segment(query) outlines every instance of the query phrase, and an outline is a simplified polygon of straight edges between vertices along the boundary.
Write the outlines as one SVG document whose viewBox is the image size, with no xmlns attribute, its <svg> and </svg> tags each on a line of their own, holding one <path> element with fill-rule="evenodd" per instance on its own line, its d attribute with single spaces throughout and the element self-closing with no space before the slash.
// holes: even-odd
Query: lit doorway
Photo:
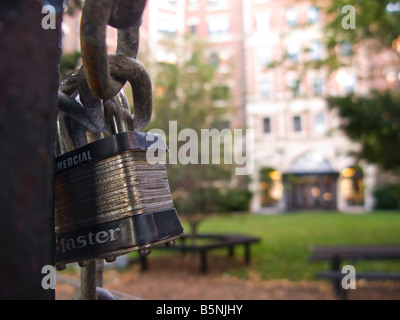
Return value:
<svg viewBox="0 0 400 320">
<path fill-rule="evenodd" d="M 311 174 L 296 174 L 292 173 L 284 175 L 284 181 L 286 201 L 286 206 L 288 210 L 315 210 L 319 209 L 324 210 L 337 210 L 337 182 L 339 174 L 335 173 L 317 174 L 319 173 Z"/>
<path fill-rule="evenodd" d="M 318 152 L 308 152 L 295 160 L 292 165 L 289 172 L 283 175 L 283 182 L 284 186 L 286 207 L 288 211 L 309 210 L 337 210 L 337 186 L 339 173 L 333 171 L 328 161 Z"/>
</svg>

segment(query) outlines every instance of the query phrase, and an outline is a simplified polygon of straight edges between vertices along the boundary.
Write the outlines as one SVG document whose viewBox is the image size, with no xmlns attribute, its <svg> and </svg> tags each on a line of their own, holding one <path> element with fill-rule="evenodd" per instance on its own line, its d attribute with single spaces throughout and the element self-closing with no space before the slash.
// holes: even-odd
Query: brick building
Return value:
<svg viewBox="0 0 400 320">
<path fill-rule="evenodd" d="M 349 93 L 364 94 L 373 89 L 383 90 L 398 85 L 400 78 L 397 55 L 392 51 L 371 57 L 361 46 L 354 57 L 349 55 L 349 46 L 345 43 L 338 49 L 348 62 L 348 67 L 344 67 L 331 74 L 319 64 L 327 55 L 323 43 L 325 16 L 310 0 L 288 0 L 275 1 L 267 0 L 148 0 L 141 30 L 141 50 L 145 51 L 147 60 L 176 62 L 179 58 L 173 48 L 163 45 L 166 38 L 178 43 L 182 42 L 185 36 L 190 35 L 205 40 L 210 44 L 205 53 L 210 62 L 216 65 L 220 79 L 225 79 L 226 90 L 230 93 L 236 111 L 231 118 L 230 128 L 248 127 L 255 130 L 255 148 L 254 152 L 255 168 L 250 187 L 253 193 L 252 212 L 276 212 L 289 210 L 332 209 L 362 211 L 373 207 L 372 192 L 378 173 L 376 166 L 356 163 L 347 153 L 358 148 L 338 128 L 340 121 L 335 112 L 328 110 L 326 100 L 327 95 L 341 95 Z M 77 18 L 67 18 L 64 30 L 73 33 L 77 27 Z M 115 32 L 110 29 L 110 52 L 115 51 Z M 77 43 L 76 38 L 65 42 L 65 51 Z"/>
<path fill-rule="evenodd" d="M 342 95 L 350 93 L 364 94 L 373 89 L 384 90 L 399 81 L 398 56 L 392 51 L 377 55 L 371 56 L 361 47 L 353 58 L 349 54 L 349 46 L 345 42 L 339 49 L 343 59 L 347 59 L 348 65 L 329 75 L 327 67 L 320 67 L 318 63 L 325 59 L 327 54 L 323 42 L 325 17 L 311 1 L 244 1 L 246 69 L 247 81 L 246 113 L 248 126 L 256 131 L 255 154 L 255 173 L 253 177 L 252 189 L 255 193 L 252 210 L 258 212 L 264 212 L 309 209 L 337 209 L 345 211 L 359 211 L 368 210 L 373 207 L 372 193 L 377 177 L 378 172 L 375 166 L 364 164 L 360 167 L 348 153 L 355 150 L 358 146 L 350 142 L 338 128 L 340 121 L 335 112 L 328 110 L 326 100 L 327 95 Z"/>
</svg>

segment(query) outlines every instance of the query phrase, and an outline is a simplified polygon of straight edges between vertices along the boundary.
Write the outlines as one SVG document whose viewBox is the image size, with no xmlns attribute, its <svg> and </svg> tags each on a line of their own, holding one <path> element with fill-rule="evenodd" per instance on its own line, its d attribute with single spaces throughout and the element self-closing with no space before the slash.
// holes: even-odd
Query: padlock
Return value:
<svg viewBox="0 0 400 320">
<path fill-rule="evenodd" d="M 61 266 L 74 262 L 82 263 L 95 259 L 104 259 L 110 263 L 119 256 L 137 250 L 142 254 L 148 254 L 153 246 L 161 244 L 171 246 L 174 240 L 180 237 L 183 231 L 178 215 L 174 207 L 168 181 L 165 163 L 154 164 L 168 150 L 161 135 L 132 131 L 120 132 L 121 108 L 107 108 L 111 135 L 100 140 L 92 142 L 58 156 L 55 160 L 55 221 L 56 243 L 56 265 Z"/>
</svg>

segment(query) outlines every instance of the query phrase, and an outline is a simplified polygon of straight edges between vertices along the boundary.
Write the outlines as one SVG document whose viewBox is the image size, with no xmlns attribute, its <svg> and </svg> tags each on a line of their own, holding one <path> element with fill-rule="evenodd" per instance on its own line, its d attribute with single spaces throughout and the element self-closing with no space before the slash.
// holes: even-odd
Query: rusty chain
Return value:
<svg viewBox="0 0 400 320">
<path fill-rule="evenodd" d="M 81 146 L 87 144 L 90 136 L 93 140 L 101 139 L 104 133 L 111 134 L 126 131 L 140 131 L 146 127 L 150 120 L 152 113 L 152 86 L 150 77 L 145 68 L 140 62 L 136 60 L 139 48 L 139 31 L 142 21 L 142 16 L 147 0 L 86 0 L 83 8 L 81 22 L 81 46 L 83 66 L 66 77 L 60 85 L 58 95 L 58 110 L 56 155 L 60 155 L 65 152 Z M 114 299 L 107 292 L 101 289 L 102 267 L 103 261 L 89 261 L 86 265 L 82 265 L 80 299 Z M 108 25 L 118 29 L 118 40 L 116 54 L 108 55 L 106 41 L 106 29 Z M 127 81 L 131 84 L 134 103 L 134 113 L 132 116 L 128 102 L 122 90 Z"/>
<path fill-rule="evenodd" d="M 86 0 L 82 13 L 81 30 L 81 46 L 84 65 L 90 89 L 98 97 L 104 99 L 109 99 L 117 95 L 125 83 L 111 78 L 107 53 L 107 47 L 105 39 L 107 25 L 110 25 L 118 29 L 118 40 L 117 53 L 129 57 L 136 59 L 139 45 L 139 30 L 141 23 L 141 18 L 146 2 L 145 0 L 116 0 L 112 1 L 108 0 Z"/>
<path fill-rule="evenodd" d="M 86 132 L 99 139 L 103 133 L 114 133 L 118 129 L 110 127 L 110 122 L 117 123 L 119 128 L 137 131 L 144 129 L 149 122 L 152 114 L 152 87 L 151 80 L 144 66 L 136 60 L 138 53 L 141 22 L 146 0 L 86 0 L 82 12 L 80 35 L 83 65 L 80 69 L 73 72 L 64 79 L 60 85 L 58 97 L 58 105 L 59 111 L 58 124 L 59 136 L 63 136 L 63 143 L 59 143 L 57 147 L 58 154 L 88 143 Z M 116 54 L 107 55 L 106 32 L 107 25 L 118 29 L 118 40 Z M 134 103 L 134 114 L 132 115 L 125 96 L 120 93 L 127 81 L 131 84 Z M 116 106 L 123 105 L 122 109 Z M 120 126 L 122 121 L 125 126 Z"/>
</svg>

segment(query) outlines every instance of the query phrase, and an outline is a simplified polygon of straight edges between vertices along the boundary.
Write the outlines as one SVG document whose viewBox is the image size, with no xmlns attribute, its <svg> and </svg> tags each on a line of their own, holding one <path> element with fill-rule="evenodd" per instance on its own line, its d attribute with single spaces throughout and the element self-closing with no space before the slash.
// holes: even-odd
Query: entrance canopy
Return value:
<svg viewBox="0 0 400 320">
<path fill-rule="evenodd" d="M 320 152 L 315 151 L 311 151 L 301 156 L 294 161 L 291 166 L 289 170 L 288 174 L 299 174 L 304 175 L 304 174 L 308 175 L 319 174 L 329 174 L 336 173 L 332 169 L 330 164 L 323 156 Z"/>
</svg>

